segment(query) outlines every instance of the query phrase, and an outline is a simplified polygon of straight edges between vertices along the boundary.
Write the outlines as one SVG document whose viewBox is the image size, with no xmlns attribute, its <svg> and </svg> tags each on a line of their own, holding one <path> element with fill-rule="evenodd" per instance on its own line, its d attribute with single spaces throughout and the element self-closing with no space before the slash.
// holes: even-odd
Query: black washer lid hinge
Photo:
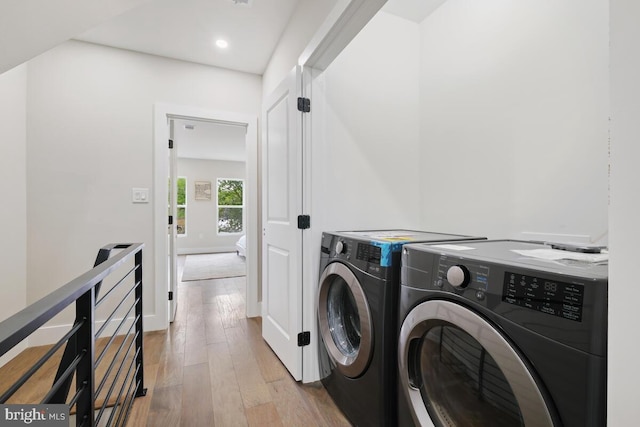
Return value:
<svg viewBox="0 0 640 427">
<path fill-rule="evenodd" d="M 305 346 L 310 344 L 310 333 L 309 331 L 305 331 L 298 334 L 297 338 L 298 340 L 298 346 L 300 347 Z"/>
<path fill-rule="evenodd" d="M 173 291 L 169 291 L 168 293 L 168 297 L 169 301 L 172 301 L 173 299 Z"/>
<path fill-rule="evenodd" d="M 168 141 L 168 145 L 169 149 L 173 149 L 174 147 L 174 143 L 172 139 L 169 139 Z"/>
<path fill-rule="evenodd" d="M 305 229 L 309 229 L 310 227 L 310 216 L 308 215 L 299 215 L 298 218 L 298 229 L 304 230 Z"/>
<path fill-rule="evenodd" d="M 310 98 L 298 97 L 297 101 L 297 105 L 298 111 L 304 112 L 306 113 L 310 112 Z"/>
</svg>

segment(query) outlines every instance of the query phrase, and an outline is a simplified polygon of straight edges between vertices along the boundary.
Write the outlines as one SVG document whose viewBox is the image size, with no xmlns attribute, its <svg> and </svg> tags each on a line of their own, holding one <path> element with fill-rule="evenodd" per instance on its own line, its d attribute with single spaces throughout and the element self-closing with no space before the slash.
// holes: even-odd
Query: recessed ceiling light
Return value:
<svg viewBox="0 0 640 427">
<path fill-rule="evenodd" d="M 216 46 L 217 46 L 224 49 L 228 47 L 228 43 L 227 41 L 222 39 L 218 39 L 216 42 Z"/>
</svg>

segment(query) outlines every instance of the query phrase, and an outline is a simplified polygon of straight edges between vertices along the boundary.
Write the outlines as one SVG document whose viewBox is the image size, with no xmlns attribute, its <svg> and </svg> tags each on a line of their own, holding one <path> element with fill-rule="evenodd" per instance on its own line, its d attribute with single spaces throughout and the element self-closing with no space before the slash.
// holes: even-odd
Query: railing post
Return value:
<svg viewBox="0 0 640 427">
<path fill-rule="evenodd" d="M 136 332 L 136 349 L 138 353 L 136 363 L 138 366 L 138 371 L 136 379 L 137 386 L 135 394 L 136 397 L 145 396 L 148 390 L 144 386 L 143 343 L 143 292 L 142 249 L 135 253 L 135 264 L 136 268 L 135 275 L 135 281 L 136 285 L 135 294 L 135 298 L 137 301 L 135 309 L 136 319 L 136 324 L 135 328 Z"/>
<path fill-rule="evenodd" d="M 58 381 L 61 376 L 69 366 L 75 357 L 76 339 L 75 334 L 69 341 L 65 348 L 64 352 L 55 377 L 53 381 L 54 385 Z M 69 377 L 65 382 L 63 386 L 56 392 L 52 398 L 52 403 L 65 403 L 68 397 L 72 382 L 72 377 Z M 112 249 L 117 246 L 112 244 L 99 249 L 94 265 L 96 267 L 109 259 Z M 95 285 L 95 298 L 97 299 L 101 288 L 102 280 Z M 77 324 L 81 318 L 77 317 L 74 324 Z"/>
<path fill-rule="evenodd" d="M 76 319 L 83 319 L 84 323 L 77 332 L 76 349 L 76 354 L 83 353 L 83 357 L 77 367 L 76 376 L 76 385 L 77 389 L 83 389 L 76 404 L 76 426 L 94 426 L 95 377 L 94 366 L 95 340 L 95 288 L 92 287 L 76 301 Z"/>
</svg>

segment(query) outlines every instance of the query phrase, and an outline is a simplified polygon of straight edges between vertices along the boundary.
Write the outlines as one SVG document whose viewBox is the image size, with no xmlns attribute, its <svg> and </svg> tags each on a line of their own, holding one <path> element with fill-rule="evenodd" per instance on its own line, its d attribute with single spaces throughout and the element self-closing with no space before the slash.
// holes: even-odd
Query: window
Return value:
<svg viewBox="0 0 640 427">
<path fill-rule="evenodd" d="M 177 197 L 176 201 L 177 213 L 177 232 L 182 235 L 186 235 L 186 220 L 187 198 L 187 177 L 178 177 L 177 182 Z"/>
<path fill-rule="evenodd" d="M 241 233 L 244 231 L 243 222 L 244 200 L 244 181 L 236 179 L 217 179 L 217 186 L 218 222 L 218 233 L 222 234 L 227 233 Z"/>
<path fill-rule="evenodd" d="M 177 217 L 175 220 L 178 235 L 186 235 L 186 219 L 187 197 L 186 193 L 187 185 L 187 177 L 177 177 L 177 192 L 176 205 L 177 211 L 176 215 Z M 169 198 L 172 190 L 169 180 Z M 169 215 L 171 215 L 170 200 L 169 201 Z"/>
</svg>

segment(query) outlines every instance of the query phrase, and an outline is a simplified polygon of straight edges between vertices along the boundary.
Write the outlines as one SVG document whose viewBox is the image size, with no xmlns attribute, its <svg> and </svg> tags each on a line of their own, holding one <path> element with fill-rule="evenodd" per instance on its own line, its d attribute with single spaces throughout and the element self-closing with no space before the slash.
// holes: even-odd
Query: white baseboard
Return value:
<svg viewBox="0 0 640 427">
<path fill-rule="evenodd" d="M 54 344 L 62 338 L 71 328 L 73 324 L 65 324 L 61 325 L 56 325 L 41 327 L 28 337 L 27 342 L 29 343 L 24 347 L 31 347 Z M 145 332 L 156 330 L 166 329 L 166 325 L 162 325 L 156 314 L 143 316 L 143 327 Z M 112 319 L 109 326 L 106 327 L 101 336 L 108 336 L 114 333 L 123 318 L 118 319 Z M 129 317 L 118 333 L 124 334 L 132 323 L 134 319 Z M 104 321 L 97 321 L 95 327 L 96 332 L 104 325 Z"/>
<path fill-rule="evenodd" d="M 198 254 L 215 253 L 236 252 L 237 248 L 234 246 L 230 246 L 226 247 L 220 247 L 198 248 L 178 248 L 177 251 L 178 255 L 187 255 Z"/>
<path fill-rule="evenodd" d="M 254 311 L 250 311 L 249 306 L 250 305 L 247 305 L 247 309 L 246 316 L 249 318 L 257 317 L 261 317 L 262 315 L 262 304 L 260 300 L 257 304 L 256 310 Z"/>
</svg>

